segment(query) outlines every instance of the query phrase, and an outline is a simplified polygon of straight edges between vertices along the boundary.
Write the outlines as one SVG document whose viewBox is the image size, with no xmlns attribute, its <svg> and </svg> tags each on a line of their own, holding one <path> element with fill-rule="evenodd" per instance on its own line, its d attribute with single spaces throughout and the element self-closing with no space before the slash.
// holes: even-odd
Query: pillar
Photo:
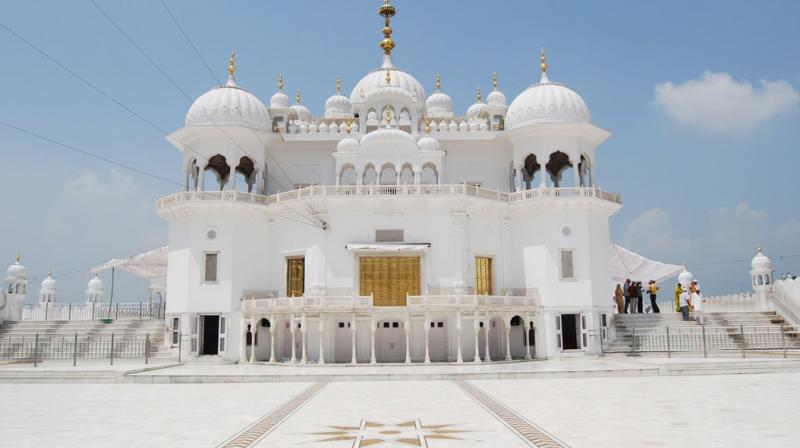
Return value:
<svg viewBox="0 0 800 448">
<path fill-rule="evenodd" d="M 456 294 L 466 294 L 468 291 L 465 276 L 469 266 L 468 255 L 468 214 L 459 212 L 451 214 L 453 222 L 454 253 L 452 257 L 455 263 L 454 276 L 454 286 Z"/>
<path fill-rule="evenodd" d="M 247 362 L 246 346 L 247 332 L 248 334 L 247 327 L 247 322 L 244 318 L 240 318 L 240 322 L 242 334 L 242 338 L 240 346 L 240 354 L 239 358 L 241 363 Z"/>
<path fill-rule="evenodd" d="M 491 318 L 489 321 L 485 321 L 484 324 L 484 329 L 485 357 L 485 361 L 487 362 L 491 362 L 492 360 L 491 359 L 489 347 L 489 335 L 491 322 Z"/>
<path fill-rule="evenodd" d="M 318 327 L 319 333 L 319 353 L 318 364 L 325 364 L 324 357 L 324 346 L 323 342 L 324 330 L 324 321 L 322 315 L 320 315 Z"/>
<path fill-rule="evenodd" d="M 529 338 L 530 332 L 530 319 L 527 323 L 528 326 L 525 327 L 524 332 L 524 340 L 526 344 L 526 347 L 525 360 L 531 360 L 532 358 L 530 348 L 530 342 Z"/>
<path fill-rule="evenodd" d="M 456 362 L 459 364 L 463 363 L 462 350 L 462 344 L 461 339 L 462 327 L 461 314 L 458 310 L 456 316 L 457 322 L 456 320 L 457 340 L 457 358 Z"/>
<path fill-rule="evenodd" d="M 296 328 L 293 316 L 291 316 L 290 319 L 291 346 L 291 363 L 296 363 L 296 339 L 295 332 Z"/>
<path fill-rule="evenodd" d="M 539 188 L 546 188 L 546 179 L 549 174 L 546 168 L 546 165 L 549 161 L 549 157 L 546 159 L 540 156 L 540 154 L 536 154 L 537 161 L 540 165 L 540 183 Z"/>
<path fill-rule="evenodd" d="M 410 330 L 411 332 L 410 324 L 410 317 L 404 321 L 405 339 L 406 354 L 405 359 L 405 364 L 411 364 L 410 351 Z"/>
<path fill-rule="evenodd" d="M 351 326 L 352 346 L 352 351 L 351 364 L 357 364 L 357 352 L 356 347 L 357 349 L 356 340 L 356 325 L 357 321 L 353 315 Z"/>
<path fill-rule="evenodd" d="M 301 363 L 306 365 L 307 361 L 307 331 L 306 318 L 304 314 L 301 319 Z"/>
<path fill-rule="evenodd" d="M 274 363 L 276 362 L 275 349 L 276 330 L 277 326 L 274 313 L 270 317 L 270 355 L 269 362 Z"/>
<path fill-rule="evenodd" d="M 430 364 L 429 347 L 429 337 L 430 325 L 430 321 L 426 316 L 426 319 L 424 324 L 425 326 L 424 331 L 425 339 L 424 337 L 425 343 L 425 356 L 424 361 L 426 364 Z"/>
<path fill-rule="evenodd" d="M 475 351 L 473 363 L 481 363 L 481 360 L 479 350 L 479 335 L 480 327 L 478 317 L 476 314 L 473 321 L 474 335 L 474 353 Z"/>
<path fill-rule="evenodd" d="M 505 356 L 506 361 L 511 361 L 512 359 L 510 351 L 510 332 L 511 330 L 510 319 L 506 318 L 504 324 L 506 327 L 506 358 Z"/>
<path fill-rule="evenodd" d="M 580 158 L 578 158 L 578 162 L 576 162 L 571 159 L 570 160 L 571 165 L 572 163 L 573 181 L 573 186 L 575 187 L 579 187 L 580 185 L 580 179 L 579 164 Z"/>
<path fill-rule="evenodd" d="M 205 177 L 204 173 L 205 173 L 207 162 L 204 161 L 200 166 L 199 164 L 198 173 L 199 183 L 198 187 L 198 191 L 205 191 L 204 179 Z"/>
<path fill-rule="evenodd" d="M 255 335 L 257 330 L 256 326 L 256 322 L 251 316 L 250 323 L 251 345 L 250 357 L 249 361 L 252 362 L 250 363 L 255 362 Z"/>
<path fill-rule="evenodd" d="M 372 364 L 376 364 L 376 354 L 375 345 L 376 323 L 374 319 L 374 317 L 371 321 L 371 358 L 370 363 Z"/>
<path fill-rule="evenodd" d="M 229 176 L 231 183 L 231 190 L 236 192 L 237 188 L 237 182 L 236 175 L 235 166 L 230 166 L 229 164 L 230 169 L 230 173 Z"/>
<path fill-rule="evenodd" d="M 417 167 L 413 167 L 412 170 L 413 170 L 414 180 L 414 185 L 420 185 L 421 183 L 421 168 Z"/>
</svg>

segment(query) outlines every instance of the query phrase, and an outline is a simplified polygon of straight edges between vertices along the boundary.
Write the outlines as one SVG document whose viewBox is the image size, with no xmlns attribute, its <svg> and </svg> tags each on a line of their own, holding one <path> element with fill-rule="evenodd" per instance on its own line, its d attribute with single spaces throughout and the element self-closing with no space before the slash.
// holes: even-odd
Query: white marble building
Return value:
<svg viewBox="0 0 800 448">
<path fill-rule="evenodd" d="M 598 353 L 612 314 L 608 218 L 621 208 L 619 195 L 598 189 L 594 173 L 599 147 L 611 134 L 592 123 L 589 109 L 578 93 L 550 79 L 543 50 L 540 78 L 508 104 L 495 75 L 486 103 L 480 95 L 463 117 L 456 114 L 438 76 L 431 95 L 414 76 L 394 66 L 391 20 L 396 10 L 386 2 L 378 11 L 385 20 L 382 63 L 356 83 L 349 97 L 341 93 L 341 83 L 325 104 L 324 116 L 313 116 L 297 91 L 294 106 L 283 91 L 283 78 L 267 105 L 235 81 L 235 59 L 231 54 L 228 82 L 201 95 L 187 112 L 185 125 L 168 138 L 182 153 L 185 190 L 158 200 L 157 212 L 170 223 L 166 313 L 172 330 L 187 337 L 186 356 L 212 355 L 231 360 L 309 362 L 472 362 L 558 356 L 571 352 Z"/>
</svg>

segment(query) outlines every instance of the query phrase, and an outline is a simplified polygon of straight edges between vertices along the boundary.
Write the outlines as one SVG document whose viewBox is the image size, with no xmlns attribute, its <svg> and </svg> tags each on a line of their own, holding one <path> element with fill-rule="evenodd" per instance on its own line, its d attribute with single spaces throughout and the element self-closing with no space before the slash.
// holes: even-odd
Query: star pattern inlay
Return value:
<svg viewBox="0 0 800 448">
<path fill-rule="evenodd" d="M 454 428 L 455 424 L 423 425 L 420 419 L 406 421 L 394 424 L 389 424 L 363 419 L 358 426 L 326 426 L 330 430 L 310 433 L 307 435 L 322 436 L 317 442 L 353 441 L 352 448 L 402 446 L 427 448 L 429 440 L 439 439 L 462 440 L 458 435 L 471 432 Z"/>
</svg>

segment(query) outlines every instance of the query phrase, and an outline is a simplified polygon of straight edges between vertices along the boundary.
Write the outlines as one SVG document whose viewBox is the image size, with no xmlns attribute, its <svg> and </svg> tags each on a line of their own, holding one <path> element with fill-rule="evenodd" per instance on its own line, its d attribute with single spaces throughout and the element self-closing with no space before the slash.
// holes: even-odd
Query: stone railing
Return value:
<svg viewBox="0 0 800 448">
<path fill-rule="evenodd" d="M 307 309 L 319 310 L 320 309 L 328 309 L 332 310 L 339 309 L 343 310 L 369 308 L 373 306 L 373 300 L 372 296 L 311 296 L 289 297 L 263 298 L 256 298 L 253 296 L 244 296 L 241 303 L 242 312 L 270 311 L 281 311 L 285 312 L 300 311 Z"/>
<path fill-rule="evenodd" d="M 594 198 L 621 204 L 621 197 L 619 193 L 606 192 L 596 187 L 582 188 L 538 188 L 510 193 L 466 184 L 449 184 L 447 185 L 371 185 L 349 186 L 330 186 L 324 185 L 304 187 L 271 195 L 264 195 L 235 191 L 188 191 L 176 193 L 159 199 L 156 204 L 158 209 L 186 201 L 215 202 L 223 201 L 267 205 L 278 204 L 306 198 L 343 198 L 366 197 L 409 197 L 466 196 L 511 203 L 539 200 L 572 200 Z"/>
<path fill-rule="evenodd" d="M 140 302 L 136 303 L 116 303 L 109 305 L 108 303 L 72 304 L 41 303 L 24 306 L 21 320 L 28 321 L 35 321 L 54 320 L 59 321 L 80 320 L 127 319 L 164 319 L 165 303 L 160 303 Z"/>
<path fill-rule="evenodd" d="M 533 307 L 539 304 L 538 296 L 513 296 L 507 295 L 503 296 L 477 295 L 431 295 L 407 296 L 407 307 L 442 307 L 465 308 L 488 307 Z"/>
</svg>

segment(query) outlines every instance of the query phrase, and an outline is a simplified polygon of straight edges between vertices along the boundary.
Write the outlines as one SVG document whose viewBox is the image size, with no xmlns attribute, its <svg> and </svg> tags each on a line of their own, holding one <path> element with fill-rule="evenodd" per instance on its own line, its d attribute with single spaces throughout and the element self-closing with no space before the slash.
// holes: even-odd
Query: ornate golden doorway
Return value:
<svg viewBox="0 0 800 448">
<path fill-rule="evenodd" d="M 374 295 L 374 306 L 406 306 L 406 295 L 420 295 L 420 257 L 360 257 L 360 295 Z"/>
</svg>

